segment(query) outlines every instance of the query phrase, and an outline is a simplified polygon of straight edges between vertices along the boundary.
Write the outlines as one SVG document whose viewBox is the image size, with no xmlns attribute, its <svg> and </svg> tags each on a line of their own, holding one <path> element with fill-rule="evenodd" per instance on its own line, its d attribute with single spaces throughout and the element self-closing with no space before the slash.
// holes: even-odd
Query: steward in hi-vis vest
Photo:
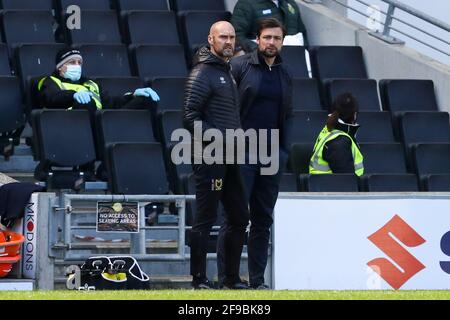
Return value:
<svg viewBox="0 0 450 320">
<path fill-rule="evenodd" d="M 329 115 L 326 126 L 321 131 L 316 141 L 309 165 L 309 174 L 355 173 L 358 177 L 364 174 L 363 156 L 356 141 L 355 136 L 359 126 L 356 122 L 358 107 L 356 99 L 348 92 L 337 97 L 332 106 L 333 113 Z"/>
<path fill-rule="evenodd" d="M 37 85 L 39 102 L 39 107 L 43 108 L 62 109 L 85 109 L 93 113 L 97 110 L 106 108 L 111 109 L 125 108 L 132 109 L 148 109 L 155 105 L 159 100 L 158 94 L 150 88 L 141 88 L 125 93 L 114 93 L 110 94 L 102 89 L 96 82 L 82 75 L 83 58 L 79 50 L 68 48 L 64 48 L 57 53 L 56 60 L 56 68 L 52 75 L 43 77 L 39 80 Z M 96 60 L 91 63 L 95 64 Z"/>
</svg>

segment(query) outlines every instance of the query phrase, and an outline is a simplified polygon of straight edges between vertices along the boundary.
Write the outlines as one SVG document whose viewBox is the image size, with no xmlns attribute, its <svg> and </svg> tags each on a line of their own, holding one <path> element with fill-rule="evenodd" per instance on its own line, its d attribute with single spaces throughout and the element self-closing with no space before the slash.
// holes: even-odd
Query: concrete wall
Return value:
<svg viewBox="0 0 450 320">
<path fill-rule="evenodd" d="M 363 49 L 366 63 L 370 77 L 377 80 L 391 78 L 430 79 L 434 81 L 438 102 L 441 110 L 450 112 L 450 67 L 430 58 L 402 45 L 390 45 L 369 35 L 367 29 L 363 26 L 344 18 L 337 13 L 331 10 L 322 4 L 308 4 L 303 1 L 297 0 L 301 11 L 304 22 L 308 31 L 309 40 L 311 45 L 360 45 Z"/>
</svg>

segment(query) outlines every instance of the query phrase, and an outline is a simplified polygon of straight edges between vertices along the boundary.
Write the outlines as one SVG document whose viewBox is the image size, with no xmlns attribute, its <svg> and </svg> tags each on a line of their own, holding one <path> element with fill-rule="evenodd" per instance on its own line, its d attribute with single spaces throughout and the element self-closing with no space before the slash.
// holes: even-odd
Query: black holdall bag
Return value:
<svg viewBox="0 0 450 320">
<path fill-rule="evenodd" d="M 135 258 L 131 256 L 95 256 L 87 259 L 80 268 L 80 283 L 76 285 L 76 274 L 70 274 L 68 281 L 68 288 L 72 288 L 78 290 L 142 290 L 150 289 L 150 283 L 148 275 L 143 272 Z"/>
</svg>

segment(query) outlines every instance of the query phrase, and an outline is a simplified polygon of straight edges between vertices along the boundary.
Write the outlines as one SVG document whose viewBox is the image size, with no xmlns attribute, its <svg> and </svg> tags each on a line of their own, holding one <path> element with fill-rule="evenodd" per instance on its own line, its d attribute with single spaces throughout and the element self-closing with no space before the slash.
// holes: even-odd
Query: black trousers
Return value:
<svg viewBox="0 0 450 320">
<path fill-rule="evenodd" d="M 224 243 L 222 249 L 221 255 L 223 259 L 223 280 L 227 283 L 233 284 L 240 281 L 239 273 L 242 250 L 245 238 L 245 231 L 248 224 L 249 218 L 248 208 L 245 199 L 243 185 L 238 165 L 208 165 L 202 164 L 198 165 L 194 164 L 193 167 L 196 184 L 196 203 L 197 211 L 195 215 L 191 235 L 191 276 L 202 278 L 206 277 L 206 265 L 207 247 L 210 231 L 216 220 L 219 201 L 221 201 L 225 209 L 227 223 L 227 229 L 223 235 Z"/>
<path fill-rule="evenodd" d="M 260 171 L 261 166 L 257 164 L 246 164 L 241 166 L 241 172 L 244 182 L 246 201 L 248 204 L 250 212 L 250 228 L 247 246 L 248 254 L 248 266 L 250 285 L 256 287 L 265 282 L 264 275 L 268 257 L 268 252 L 270 237 L 270 229 L 273 223 L 273 212 L 278 196 L 280 180 L 287 162 L 287 154 L 281 152 L 279 157 L 280 165 L 278 173 L 274 175 L 261 175 Z M 228 222 L 225 217 L 225 222 L 220 229 L 217 244 L 217 255 L 219 281 L 223 281 L 224 277 L 224 260 L 221 254 L 225 241 L 224 235 L 228 227 Z"/>
</svg>

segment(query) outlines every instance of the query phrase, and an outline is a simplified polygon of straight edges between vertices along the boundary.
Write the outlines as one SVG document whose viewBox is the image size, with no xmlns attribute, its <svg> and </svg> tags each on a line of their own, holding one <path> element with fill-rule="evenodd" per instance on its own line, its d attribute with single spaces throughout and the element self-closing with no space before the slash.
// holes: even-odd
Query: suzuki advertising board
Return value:
<svg viewBox="0 0 450 320">
<path fill-rule="evenodd" d="M 393 196 L 377 197 L 334 196 L 322 197 L 306 196 L 279 197 L 274 214 L 273 254 L 272 258 L 273 288 L 283 290 L 372 290 L 403 289 L 407 290 L 426 289 L 450 289 L 450 197 L 407 197 L 401 198 Z"/>
</svg>

